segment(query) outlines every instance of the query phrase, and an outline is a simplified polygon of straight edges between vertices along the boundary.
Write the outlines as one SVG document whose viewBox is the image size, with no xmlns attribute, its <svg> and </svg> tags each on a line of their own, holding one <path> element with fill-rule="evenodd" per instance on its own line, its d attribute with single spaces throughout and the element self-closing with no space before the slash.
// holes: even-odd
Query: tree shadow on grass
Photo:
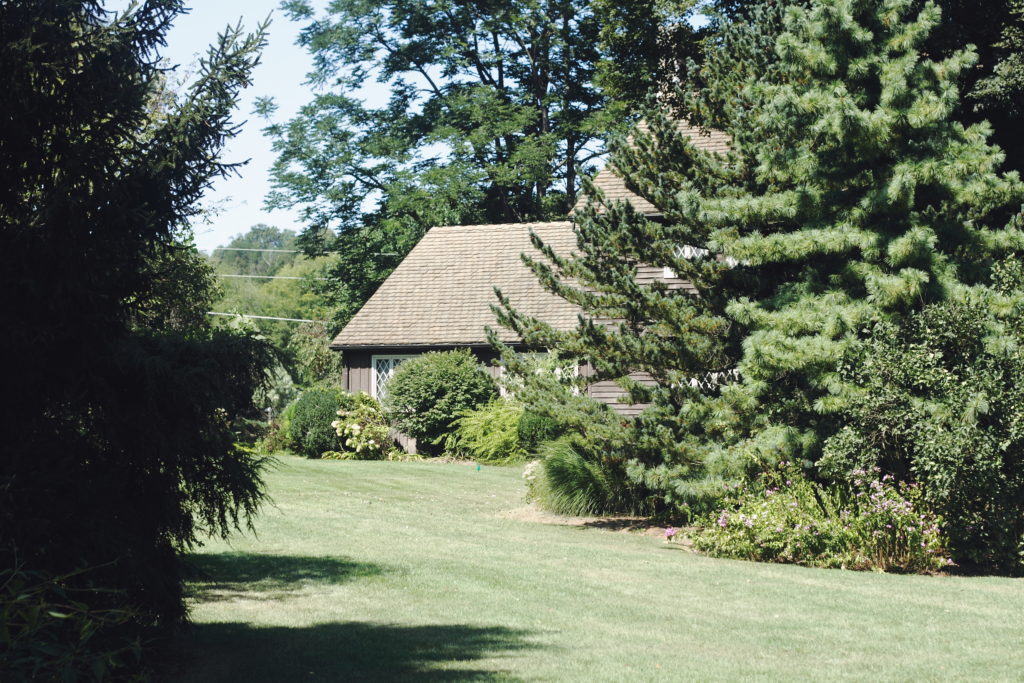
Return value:
<svg viewBox="0 0 1024 683">
<path fill-rule="evenodd" d="M 510 672 L 466 665 L 479 660 L 536 647 L 526 640 L 529 632 L 501 627 L 486 627 L 455 624 L 408 626 L 347 621 L 298 628 L 276 627 L 257 627 L 242 623 L 202 624 L 192 627 L 190 634 L 179 641 L 176 648 L 180 651 L 168 680 L 195 683 L 239 681 L 250 683 L 277 681 L 389 681 L 399 680 L 432 681 L 516 680 Z"/>
<path fill-rule="evenodd" d="M 357 579 L 377 576 L 385 573 L 387 569 L 379 565 L 355 561 L 346 558 L 293 556 L 233 552 L 213 554 L 191 554 L 183 557 L 184 570 L 189 597 L 198 601 L 213 601 L 248 597 L 261 600 L 286 598 L 292 592 L 311 585 L 334 585 Z"/>
</svg>

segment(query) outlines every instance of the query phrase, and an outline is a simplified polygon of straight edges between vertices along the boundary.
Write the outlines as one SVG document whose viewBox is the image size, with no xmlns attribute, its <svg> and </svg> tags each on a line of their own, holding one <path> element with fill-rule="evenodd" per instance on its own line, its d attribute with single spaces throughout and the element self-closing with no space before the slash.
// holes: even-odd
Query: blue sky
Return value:
<svg viewBox="0 0 1024 683">
<path fill-rule="evenodd" d="M 303 84 L 312 62 L 307 53 L 295 43 L 301 25 L 290 21 L 278 8 L 280 0 L 236 0 L 212 2 L 195 2 L 189 14 L 179 17 L 169 34 L 163 55 L 184 70 L 197 61 L 224 27 L 242 20 L 245 28 L 251 29 L 271 14 L 268 43 L 261 64 L 253 73 L 253 85 L 244 91 L 235 120 L 245 122 L 242 132 L 229 143 L 223 158 L 227 161 L 252 160 L 240 170 L 241 176 L 218 181 L 205 198 L 206 205 L 220 207 L 207 224 L 195 224 L 196 245 L 204 252 L 225 244 L 235 235 L 246 232 L 252 225 L 262 222 L 282 228 L 297 230 L 301 227 L 294 212 L 264 210 L 263 200 L 270 188 L 269 169 L 274 159 L 269 140 L 263 137 L 261 130 L 267 123 L 252 113 L 253 103 L 259 96 L 273 96 L 279 105 L 275 120 L 288 120 L 311 98 L 312 90 Z M 110 2 L 107 8 L 114 9 L 128 3 Z"/>
</svg>

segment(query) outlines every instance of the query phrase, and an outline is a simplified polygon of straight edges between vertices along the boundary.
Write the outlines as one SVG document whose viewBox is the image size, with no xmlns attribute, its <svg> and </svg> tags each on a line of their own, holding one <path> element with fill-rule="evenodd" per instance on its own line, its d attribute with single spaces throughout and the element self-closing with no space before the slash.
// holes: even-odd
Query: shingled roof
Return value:
<svg viewBox="0 0 1024 683">
<path fill-rule="evenodd" d="M 637 212 L 650 216 L 660 215 L 660 211 L 647 200 L 635 194 L 626 187 L 625 180 L 616 173 L 610 165 L 600 171 L 593 179 L 594 186 L 602 192 L 606 202 L 625 201 L 630 203 Z M 705 151 L 723 154 L 728 152 L 732 139 L 727 133 L 716 130 L 702 130 L 685 122 L 678 122 L 678 127 L 681 132 L 690 138 L 692 144 L 697 148 Z M 586 205 L 588 199 L 585 195 L 577 203 L 573 210 L 577 211 Z M 642 121 L 637 128 L 644 132 L 649 132 L 649 126 Z"/>
<path fill-rule="evenodd" d="M 518 256 L 522 253 L 541 255 L 532 246 L 529 235 L 531 229 L 558 254 L 569 254 L 576 246 L 572 222 L 558 222 L 435 227 L 428 232 L 333 341 L 332 348 L 463 346 L 486 343 L 485 326 L 496 328 L 502 341 L 520 341 L 510 330 L 498 327 L 490 305 L 497 303 L 493 288 L 498 286 L 520 312 L 537 317 L 559 329 L 572 329 L 576 326 L 578 309 L 544 290 Z"/>
</svg>

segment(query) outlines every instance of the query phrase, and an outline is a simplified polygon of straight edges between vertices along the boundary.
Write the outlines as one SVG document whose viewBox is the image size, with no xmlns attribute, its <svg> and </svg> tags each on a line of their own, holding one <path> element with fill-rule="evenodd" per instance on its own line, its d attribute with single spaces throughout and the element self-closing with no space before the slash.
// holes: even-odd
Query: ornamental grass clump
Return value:
<svg viewBox="0 0 1024 683">
<path fill-rule="evenodd" d="M 896 483 L 889 475 L 879 477 L 879 470 L 863 470 L 856 473 L 848 487 L 821 487 L 791 469 L 765 473 L 753 487 L 738 493 L 717 513 L 706 518 L 693 537 L 695 549 L 717 557 L 846 569 L 925 573 L 940 570 L 950 563 L 945 551 L 940 518 L 924 508 L 921 491 L 917 485 Z"/>
</svg>

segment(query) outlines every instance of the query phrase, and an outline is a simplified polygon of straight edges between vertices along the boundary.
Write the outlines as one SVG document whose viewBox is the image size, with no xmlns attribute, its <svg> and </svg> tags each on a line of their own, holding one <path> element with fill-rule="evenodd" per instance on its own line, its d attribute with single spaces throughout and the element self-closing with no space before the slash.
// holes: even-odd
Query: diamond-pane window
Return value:
<svg viewBox="0 0 1024 683">
<path fill-rule="evenodd" d="M 402 355 L 398 356 L 373 356 L 373 396 L 379 400 L 385 396 L 386 392 L 386 385 L 398 367 L 403 361 L 413 357 L 409 355 Z"/>
<path fill-rule="evenodd" d="M 678 259 L 693 259 L 699 257 L 707 256 L 710 252 L 705 249 L 688 245 L 676 245 L 674 248 L 674 256 Z M 664 267 L 663 277 L 666 279 L 676 279 L 677 275 L 673 269 L 668 266 Z"/>
</svg>

